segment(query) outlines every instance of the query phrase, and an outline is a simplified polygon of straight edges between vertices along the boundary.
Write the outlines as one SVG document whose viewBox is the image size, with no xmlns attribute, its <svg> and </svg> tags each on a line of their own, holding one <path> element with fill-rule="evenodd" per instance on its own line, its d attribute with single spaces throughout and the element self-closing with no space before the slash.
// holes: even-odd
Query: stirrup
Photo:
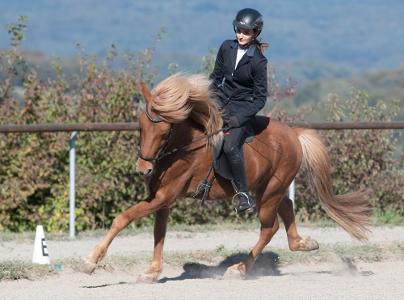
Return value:
<svg viewBox="0 0 404 300">
<path fill-rule="evenodd" d="M 206 179 L 199 183 L 196 189 L 196 190 L 192 196 L 193 198 L 202 197 L 206 197 L 211 187 L 211 184 Z"/>
<path fill-rule="evenodd" d="M 206 199 L 208 198 L 209 192 L 215 179 L 215 175 L 211 176 L 210 176 L 212 172 L 213 168 L 212 164 L 205 179 L 197 185 L 196 191 L 194 192 L 192 196 L 194 199 L 199 198 L 201 198 L 201 202 L 200 204 L 201 208 L 203 206 Z"/>
<path fill-rule="evenodd" d="M 256 204 L 254 198 L 253 198 L 245 192 L 238 192 L 233 196 L 232 200 L 234 204 L 236 198 L 237 202 L 238 201 L 235 208 L 236 213 L 239 214 L 245 212 L 249 215 L 256 213 L 257 209 L 256 208 Z"/>
</svg>

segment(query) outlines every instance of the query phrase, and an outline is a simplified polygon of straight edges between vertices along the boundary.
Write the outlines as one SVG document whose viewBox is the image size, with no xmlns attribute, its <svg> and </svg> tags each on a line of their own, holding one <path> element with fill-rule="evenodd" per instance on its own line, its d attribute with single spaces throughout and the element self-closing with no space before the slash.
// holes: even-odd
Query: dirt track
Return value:
<svg viewBox="0 0 404 300">
<path fill-rule="evenodd" d="M 97 269 L 94 275 L 90 276 L 66 268 L 55 276 L 35 281 L 24 280 L 0 282 L 0 299 L 222 299 L 395 299 L 404 299 L 404 261 L 396 258 L 383 258 L 381 262 L 356 262 L 337 258 L 325 263 L 307 264 L 294 263 L 284 266 L 271 263 L 269 257 L 271 252 L 266 252 L 257 263 L 255 271 L 248 280 L 223 280 L 221 276 L 225 269 L 225 260 L 213 265 L 202 262 L 191 261 L 178 265 L 166 265 L 159 283 L 151 285 L 135 283 L 136 276 L 146 268 L 147 261 L 124 270 L 109 270 Z M 165 249 L 171 254 L 180 251 L 213 250 L 219 247 L 227 249 L 234 253 L 248 249 L 255 243 L 258 231 L 216 231 L 203 233 L 177 232 L 169 233 Z M 111 246 L 109 254 L 121 256 L 139 254 L 151 257 L 152 241 L 151 233 L 117 238 Z M 49 250 L 52 259 L 86 256 L 99 239 L 90 238 L 76 241 L 48 241 Z M 321 248 L 336 245 L 351 247 L 355 242 L 342 230 L 334 228 L 317 229 L 301 228 L 301 234 L 310 236 L 318 240 Z M 30 261 L 32 253 L 32 244 L 26 241 L 0 242 L 0 260 L 16 259 Z M 393 228 L 374 228 L 370 242 L 379 245 L 404 242 L 404 227 Z M 268 250 L 287 248 L 285 233 L 280 231 L 271 243 Z M 233 255 L 232 259 L 237 259 L 237 255 Z"/>
</svg>

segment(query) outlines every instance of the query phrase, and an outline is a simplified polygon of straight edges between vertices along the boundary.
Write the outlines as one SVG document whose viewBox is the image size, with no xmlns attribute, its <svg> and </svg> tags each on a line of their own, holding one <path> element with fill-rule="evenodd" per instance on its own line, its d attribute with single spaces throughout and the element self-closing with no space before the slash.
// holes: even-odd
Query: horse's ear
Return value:
<svg viewBox="0 0 404 300">
<path fill-rule="evenodd" d="M 146 83 L 142 81 L 140 83 L 140 91 L 145 99 L 147 103 L 150 103 L 152 99 L 152 95 Z"/>
</svg>

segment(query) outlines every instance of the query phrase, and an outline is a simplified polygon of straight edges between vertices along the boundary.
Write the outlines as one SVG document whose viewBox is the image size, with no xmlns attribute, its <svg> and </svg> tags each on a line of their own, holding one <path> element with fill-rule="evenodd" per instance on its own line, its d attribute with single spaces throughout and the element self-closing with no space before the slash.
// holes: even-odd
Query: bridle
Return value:
<svg viewBox="0 0 404 300">
<path fill-rule="evenodd" d="M 153 157 L 149 157 L 143 156 L 142 151 L 140 145 L 137 147 L 138 157 L 142 159 L 143 160 L 151 162 L 157 162 L 161 160 L 163 158 L 174 153 L 179 149 L 175 148 L 170 151 L 166 151 L 168 147 L 170 138 L 172 134 L 173 130 L 173 124 L 172 126 L 171 124 L 170 129 L 166 142 L 159 152 L 157 156 Z M 151 122 L 156 124 L 157 123 L 163 122 L 163 120 L 158 116 L 152 116 L 149 111 L 148 106 L 146 103 L 146 107 L 144 112 L 147 117 Z"/>
<path fill-rule="evenodd" d="M 226 128 L 222 128 L 210 134 L 205 134 L 202 136 L 191 140 L 188 144 L 178 148 L 174 148 L 167 152 L 169 146 L 170 138 L 172 135 L 174 130 L 174 126 L 175 125 L 171 124 L 169 133 L 166 142 L 159 152 L 157 156 L 153 157 L 149 157 L 143 156 L 142 151 L 140 145 L 137 145 L 137 149 L 138 157 L 146 161 L 153 162 L 157 162 L 166 157 L 179 151 L 187 146 L 197 142 L 204 139 L 207 139 L 216 134 L 222 131 L 226 130 Z M 145 114 L 149 120 L 153 123 L 159 123 L 165 121 L 158 116 L 154 116 L 150 114 L 147 103 L 146 105 Z"/>
</svg>

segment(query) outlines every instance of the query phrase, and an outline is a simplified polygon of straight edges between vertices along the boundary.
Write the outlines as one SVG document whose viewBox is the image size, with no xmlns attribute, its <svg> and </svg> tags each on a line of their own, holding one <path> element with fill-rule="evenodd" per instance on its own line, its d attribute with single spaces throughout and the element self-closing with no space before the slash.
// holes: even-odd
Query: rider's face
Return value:
<svg viewBox="0 0 404 300">
<path fill-rule="evenodd" d="M 239 45 L 243 46 L 248 44 L 249 43 L 255 38 L 255 35 L 254 31 L 250 29 L 236 28 L 236 37 L 239 44 Z"/>
</svg>

